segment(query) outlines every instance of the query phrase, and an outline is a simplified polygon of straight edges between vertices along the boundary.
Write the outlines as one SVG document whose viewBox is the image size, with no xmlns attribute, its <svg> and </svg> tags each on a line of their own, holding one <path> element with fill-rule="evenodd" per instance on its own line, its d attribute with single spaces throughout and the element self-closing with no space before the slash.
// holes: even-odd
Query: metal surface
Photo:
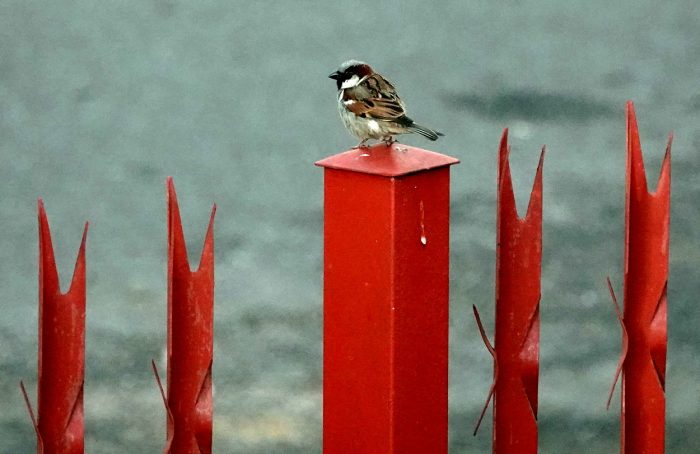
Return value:
<svg viewBox="0 0 700 454">
<path fill-rule="evenodd" d="M 371 147 L 355 148 L 339 154 L 320 160 L 315 164 L 326 168 L 342 170 L 392 177 L 400 176 L 458 163 L 459 161 L 455 158 L 430 151 L 395 143 L 392 148 L 381 145 Z"/>
<path fill-rule="evenodd" d="M 541 154 L 525 218 L 518 218 L 509 164 L 508 130 L 504 130 L 499 149 L 497 236 L 495 333 L 495 348 L 490 345 L 475 307 L 474 311 L 478 326 L 487 348 L 494 359 L 494 379 L 477 425 L 477 429 L 491 399 L 494 398 L 493 415 L 493 452 L 500 454 L 525 454 L 537 452 L 538 435 L 537 420 L 538 395 L 540 317 L 539 311 L 542 245 L 542 176 L 544 147 Z"/>
<path fill-rule="evenodd" d="M 165 452 L 174 454 L 197 453 L 209 454 L 212 450 L 212 375 L 213 347 L 214 263 L 214 245 L 213 230 L 216 205 L 213 206 L 198 268 L 195 272 L 190 270 L 177 200 L 172 178 L 167 179 L 168 208 L 168 358 L 167 395 L 163 390 L 154 364 L 154 369 L 165 403 L 167 414 L 167 439 Z"/>
<path fill-rule="evenodd" d="M 447 453 L 447 411 L 449 254 L 449 165 L 458 162 L 452 158 L 404 145 L 394 144 L 352 150 L 317 162 L 325 167 L 324 238 L 324 392 L 323 450 L 325 454 L 402 454 Z"/>
<path fill-rule="evenodd" d="M 636 119 L 633 105 L 630 101 L 627 106 L 627 157 L 624 278 L 623 354 L 620 361 L 622 368 L 621 453 L 663 453 L 665 445 L 665 376 L 667 341 L 667 290 L 669 251 L 670 191 L 670 161 L 671 139 L 670 135 L 655 193 L 651 194 L 648 190 Z"/>
<path fill-rule="evenodd" d="M 88 227 L 86 222 L 69 291 L 62 295 L 52 244 L 50 229 L 43 202 L 40 198 L 38 204 L 39 241 L 39 339 L 38 362 L 38 414 L 35 418 L 24 384 L 21 387 L 37 437 L 37 453 L 75 454 L 84 452 L 84 429 L 83 396 L 85 361 L 85 310 L 86 306 L 85 261 L 85 249 Z"/>
</svg>

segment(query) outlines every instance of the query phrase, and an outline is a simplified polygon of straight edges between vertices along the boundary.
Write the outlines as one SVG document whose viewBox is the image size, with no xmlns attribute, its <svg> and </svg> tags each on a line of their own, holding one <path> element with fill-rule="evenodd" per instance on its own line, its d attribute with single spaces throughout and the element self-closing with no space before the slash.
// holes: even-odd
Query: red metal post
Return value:
<svg viewBox="0 0 700 454">
<path fill-rule="evenodd" d="M 670 191 L 670 162 L 671 136 L 668 142 L 655 194 L 648 192 L 646 177 L 633 103 L 627 102 L 627 153 L 626 214 L 624 276 L 624 314 L 623 327 L 626 331 L 625 348 L 620 362 L 622 369 L 621 452 L 625 454 L 638 453 L 663 453 L 665 441 L 665 374 L 667 343 L 667 290 L 669 251 Z"/>
<path fill-rule="evenodd" d="M 538 435 L 537 420 L 538 395 L 540 317 L 539 311 L 542 244 L 542 175 L 544 148 L 541 154 L 526 216 L 520 219 L 517 213 L 508 156 L 507 130 L 504 130 L 499 149 L 497 232 L 495 349 L 488 342 L 475 307 L 475 313 L 482 336 L 494 359 L 494 380 L 481 416 L 482 418 L 490 400 L 494 396 L 493 452 L 499 454 L 525 454 L 537 452 Z"/>
<path fill-rule="evenodd" d="M 167 179 L 168 207 L 168 349 L 167 397 L 163 394 L 168 415 L 165 453 L 180 454 L 198 453 L 209 454 L 212 450 L 212 377 L 213 345 L 214 264 L 214 246 L 213 229 L 216 206 L 213 206 L 198 269 L 194 271 L 190 270 L 175 190 L 172 178 Z"/>
<path fill-rule="evenodd" d="M 449 270 L 449 165 L 459 162 L 454 158 L 408 146 L 395 144 L 353 149 L 320 161 L 316 164 L 325 168 L 324 273 L 324 399 L 323 448 L 325 454 L 439 454 L 447 452 L 448 298 Z"/>
<path fill-rule="evenodd" d="M 85 363 L 85 310 L 86 306 L 85 261 L 85 248 L 88 226 L 86 222 L 69 291 L 65 295 L 61 293 L 49 226 L 43 202 L 40 198 L 38 204 L 39 240 L 39 340 L 38 363 L 38 419 L 35 419 L 24 385 L 21 386 L 37 436 L 37 453 L 75 454 L 84 452 L 83 392 Z"/>
</svg>

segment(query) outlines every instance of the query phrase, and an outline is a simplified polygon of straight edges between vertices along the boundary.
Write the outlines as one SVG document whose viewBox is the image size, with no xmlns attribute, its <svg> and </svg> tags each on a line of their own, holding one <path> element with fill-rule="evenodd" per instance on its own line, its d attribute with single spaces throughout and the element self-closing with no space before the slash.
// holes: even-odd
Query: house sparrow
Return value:
<svg viewBox="0 0 700 454">
<path fill-rule="evenodd" d="M 338 108 L 342 121 L 349 132 L 361 139 L 357 147 L 363 147 L 368 139 L 382 140 L 389 145 L 394 142 L 393 136 L 398 134 L 417 133 L 422 135 L 433 141 L 444 134 L 417 124 L 405 114 L 405 107 L 392 84 L 365 63 L 357 60 L 347 60 L 336 71 L 328 76 L 335 80 L 339 91 L 338 100 Z"/>
</svg>

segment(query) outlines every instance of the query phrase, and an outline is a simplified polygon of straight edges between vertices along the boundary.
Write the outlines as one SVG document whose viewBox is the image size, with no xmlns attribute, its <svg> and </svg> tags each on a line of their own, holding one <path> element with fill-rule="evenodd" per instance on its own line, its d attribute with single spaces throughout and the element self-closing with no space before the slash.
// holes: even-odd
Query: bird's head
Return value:
<svg viewBox="0 0 700 454">
<path fill-rule="evenodd" d="M 363 77 L 368 76 L 374 73 L 373 69 L 366 63 L 356 60 L 348 60 L 340 65 L 340 67 L 334 72 L 327 77 L 335 80 L 337 85 L 338 90 L 349 88 L 355 86 Z"/>
</svg>

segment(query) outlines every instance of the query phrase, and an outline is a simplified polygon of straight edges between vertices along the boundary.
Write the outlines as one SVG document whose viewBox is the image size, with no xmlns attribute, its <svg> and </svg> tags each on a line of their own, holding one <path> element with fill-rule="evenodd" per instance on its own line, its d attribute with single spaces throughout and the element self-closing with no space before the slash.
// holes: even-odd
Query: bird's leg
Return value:
<svg viewBox="0 0 700 454">
<path fill-rule="evenodd" d="M 370 139 L 366 138 L 365 137 L 359 144 L 354 147 L 355 149 L 360 148 L 365 148 L 367 147 L 366 142 Z"/>
<path fill-rule="evenodd" d="M 394 140 L 394 137 L 390 135 L 382 137 L 382 140 L 386 146 L 390 146 L 394 143 L 397 142 L 395 138 Z"/>
<path fill-rule="evenodd" d="M 392 148 L 397 151 L 400 152 L 406 152 L 408 148 L 401 146 L 399 146 L 393 147 L 393 144 L 399 144 L 398 140 L 396 140 L 393 136 L 389 135 L 382 138 L 383 143 L 388 147 Z"/>
</svg>

